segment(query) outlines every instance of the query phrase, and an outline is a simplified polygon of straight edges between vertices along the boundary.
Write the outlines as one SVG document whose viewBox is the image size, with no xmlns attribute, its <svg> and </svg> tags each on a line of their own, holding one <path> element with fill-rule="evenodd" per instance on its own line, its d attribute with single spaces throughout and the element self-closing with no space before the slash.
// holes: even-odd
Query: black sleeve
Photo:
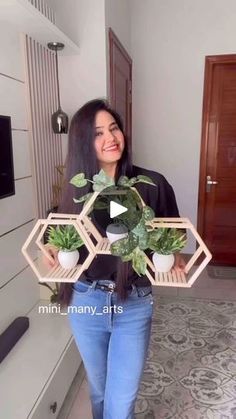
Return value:
<svg viewBox="0 0 236 419">
<path fill-rule="evenodd" d="M 179 212 L 176 200 L 174 191 L 172 187 L 165 178 L 166 177 L 162 176 L 160 178 L 156 180 L 157 188 L 154 206 L 153 208 L 155 211 L 155 215 L 158 217 L 180 217 Z M 155 192 L 153 189 L 153 194 L 155 194 Z"/>
<path fill-rule="evenodd" d="M 155 211 L 155 215 L 160 218 L 163 217 L 180 217 L 180 216 L 176 200 L 174 191 L 172 187 L 165 178 L 164 176 L 158 174 L 158 179 L 154 179 L 157 186 L 157 190 L 155 196 L 155 204 L 154 202 L 150 205 Z M 186 234 L 186 229 L 181 229 L 182 233 Z M 154 190 L 153 193 L 154 196 Z"/>
<path fill-rule="evenodd" d="M 161 174 L 157 172 L 136 166 L 133 166 L 134 176 L 143 175 L 150 177 L 156 186 L 140 183 L 135 186 L 139 192 L 143 199 L 146 204 L 152 208 L 155 212 L 155 217 L 180 217 L 178 207 L 176 201 L 174 190 L 165 177 Z"/>
</svg>

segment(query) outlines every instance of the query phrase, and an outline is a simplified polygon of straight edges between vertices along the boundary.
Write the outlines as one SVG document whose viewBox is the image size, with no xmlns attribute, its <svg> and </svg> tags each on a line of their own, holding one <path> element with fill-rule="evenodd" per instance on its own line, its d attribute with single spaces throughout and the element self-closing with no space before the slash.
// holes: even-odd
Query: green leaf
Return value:
<svg viewBox="0 0 236 419">
<path fill-rule="evenodd" d="M 115 184 L 114 180 L 106 174 L 104 170 L 102 168 L 99 173 L 93 176 L 93 181 L 94 183 L 93 187 L 94 191 L 98 191 L 99 192 L 105 188 L 109 187 L 110 186 L 114 186 Z"/>
<path fill-rule="evenodd" d="M 118 180 L 117 184 L 120 186 L 128 186 L 129 184 L 129 178 L 126 176 L 121 176 Z"/>
<path fill-rule="evenodd" d="M 143 208 L 142 217 L 145 221 L 151 221 L 155 216 L 155 214 L 152 208 L 148 206 L 146 206 Z"/>
<path fill-rule="evenodd" d="M 142 175 L 138 175 L 137 178 L 139 182 L 145 183 L 156 186 L 156 185 L 152 180 L 152 179 L 147 176 Z"/>
<path fill-rule="evenodd" d="M 83 245 L 83 241 L 77 231 L 73 225 L 67 225 L 65 226 L 60 226 L 54 227 L 50 226 L 48 230 L 49 234 L 48 239 L 48 243 L 51 244 L 57 248 L 60 249 L 71 251 L 77 249 Z"/>
<path fill-rule="evenodd" d="M 148 238 L 149 236 L 147 231 L 145 231 L 139 239 L 139 247 L 141 250 L 145 250 L 148 249 Z"/>
<path fill-rule="evenodd" d="M 143 233 L 144 235 L 146 231 L 146 228 L 144 223 L 141 219 L 140 221 L 132 231 L 132 233 L 138 236 L 138 237 L 142 237 Z"/>
<path fill-rule="evenodd" d="M 129 180 L 127 186 L 130 187 L 131 187 L 135 184 L 136 184 L 138 179 L 136 178 L 138 177 L 134 177 L 130 179 Z"/>
<path fill-rule="evenodd" d="M 76 175 L 68 182 L 75 186 L 81 188 L 79 187 L 83 187 L 87 185 L 87 179 L 85 179 L 85 177 L 84 173 L 80 173 Z"/>
<path fill-rule="evenodd" d="M 126 256 L 132 253 L 133 249 L 134 250 L 138 243 L 138 240 L 131 232 L 128 237 L 118 240 L 117 241 L 112 243 L 111 246 L 111 253 L 116 256 L 122 256 L 120 257 Z"/>
<path fill-rule="evenodd" d="M 91 191 L 90 193 L 88 193 L 84 195 L 78 199 L 73 198 L 73 201 L 76 203 L 81 203 L 88 200 L 92 195 Z"/>
<path fill-rule="evenodd" d="M 133 257 L 133 252 L 127 255 L 123 256 L 122 257 L 122 261 L 125 262 L 132 261 Z"/>
<path fill-rule="evenodd" d="M 149 235 L 148 247 L 152 250 L 161 254 L 168 254 L 175 253 L 183 249 L 186 244 L 187 240 L 186 234 L 181 232 L 174 228 L 159 228 L 150 232 Z"/>
<path fill-rule="evenodd" d="M 144 275 L 145 275 L 147 266 L 146 260 L 146 256 L 144 252 L 137 248 L 136 249 L 133 256 L 132 265 L 133 269 L 137 272 L 139 276 Z"/>
<path fill-rule="evenodd" d="M 103 184 L 95 184 L 97 183 L 93 184 L 93 190 L 96 192 L 100 192 L 108 186 L 104 186 Z"/>
<path fill-rule="evenodd" d="M 99 197 L 95 200 L 94 204 L 94 208 L 97 209 L 108 209 L 109 207 L 109 205 L 107 199 L 105 197 L 101 197 L 97 196 Z"/>
</svg>

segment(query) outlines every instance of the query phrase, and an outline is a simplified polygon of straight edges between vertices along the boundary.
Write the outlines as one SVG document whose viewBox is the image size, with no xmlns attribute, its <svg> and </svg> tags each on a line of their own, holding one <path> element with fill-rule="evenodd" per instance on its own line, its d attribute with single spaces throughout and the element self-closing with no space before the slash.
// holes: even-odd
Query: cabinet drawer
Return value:
<svg viewBox="0 0 236 419">
<path fill-rule="evenodd" d="M 63 403 L 65 397 L 68 391 L 76 373 L 81 363 L 81 359 L 80 355 L 73 338 L 72 337 L 66 348 L 63 356 L 58 362 L 52 375 L 49 379 L 44 388 L 38 400 L 30 414 L 27 419 L 49 419 L 56 418 L 58 414 Z M 54 409 L 49 407 L 53 405 Z"/>
</svg>

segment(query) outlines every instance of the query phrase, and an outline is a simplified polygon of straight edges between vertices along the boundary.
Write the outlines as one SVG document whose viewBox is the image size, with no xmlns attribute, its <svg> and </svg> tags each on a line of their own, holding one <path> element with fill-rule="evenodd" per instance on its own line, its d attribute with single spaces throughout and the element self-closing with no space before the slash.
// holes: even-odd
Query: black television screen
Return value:
<svg viewBox="0 0 236 419">
<path fill-rule="evenodd" d="M 14 175 L 13 158 L 12 144 L 11 125 L 11 118 L 8 116 L 0 116 L 0 199 L 16 194 L 15 193 Z"/>
</svg>

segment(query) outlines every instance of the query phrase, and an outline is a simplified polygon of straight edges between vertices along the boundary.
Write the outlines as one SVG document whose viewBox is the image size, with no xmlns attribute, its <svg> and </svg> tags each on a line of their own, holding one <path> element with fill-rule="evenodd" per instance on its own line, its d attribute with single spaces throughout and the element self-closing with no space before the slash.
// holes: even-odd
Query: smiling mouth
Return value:
<svg viewBox="0 0 236 419">
<path fill-rule="evenodd" d="M 103 151 L 107 152 L 118 151 L 119 149 L 119 145 L 117 144 L 115 144 L 111 146 L 103 149 Z"/>
</svg>

